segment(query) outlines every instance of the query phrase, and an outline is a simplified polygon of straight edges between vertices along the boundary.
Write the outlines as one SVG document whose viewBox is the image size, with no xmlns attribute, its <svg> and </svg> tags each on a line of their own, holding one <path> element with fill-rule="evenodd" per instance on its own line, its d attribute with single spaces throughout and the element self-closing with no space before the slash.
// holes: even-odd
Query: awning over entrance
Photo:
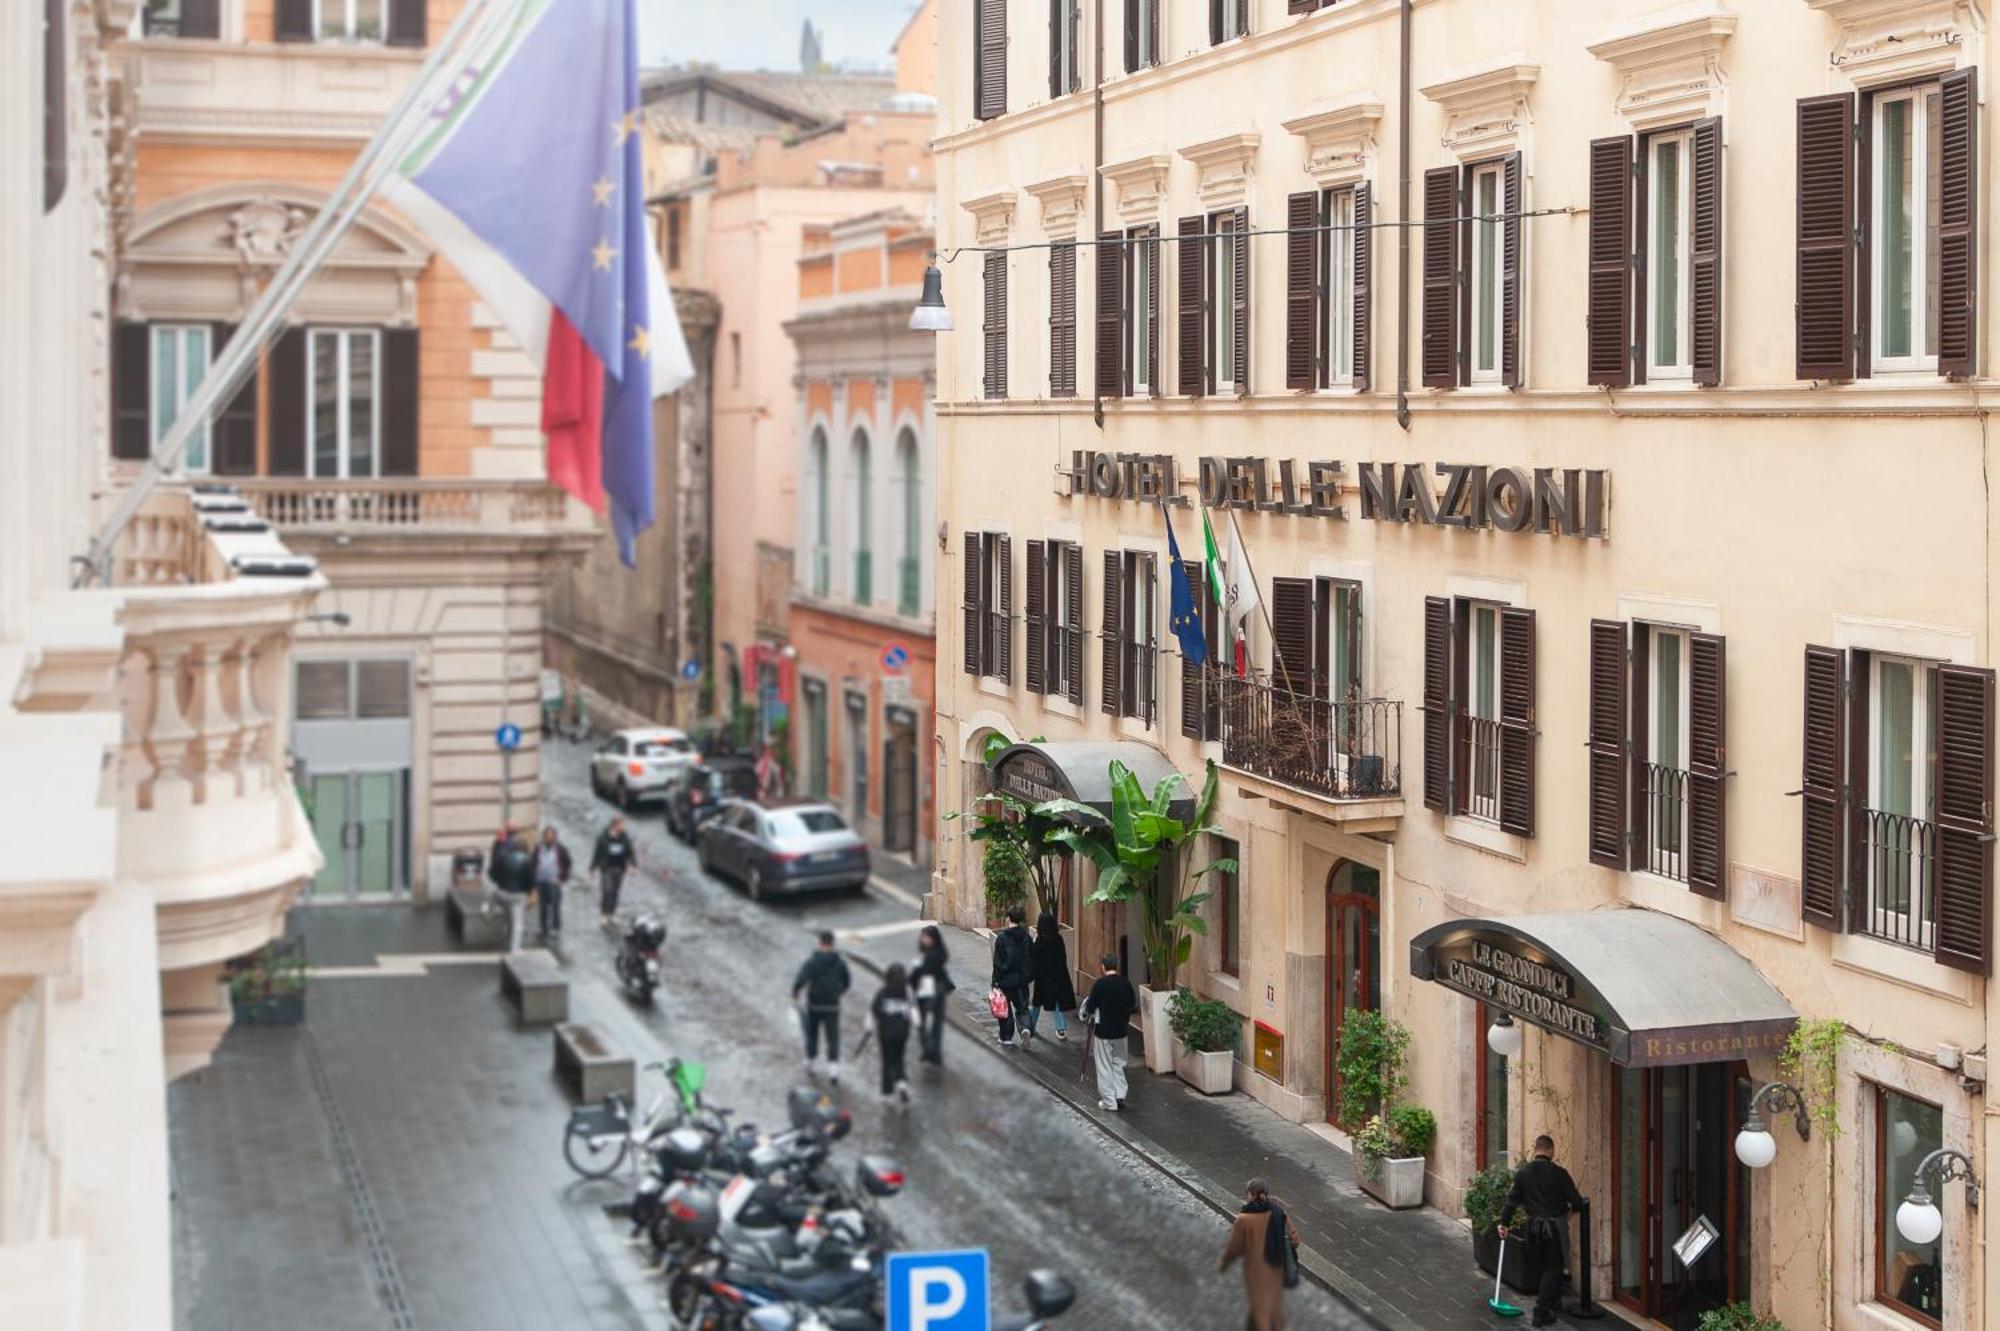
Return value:
<svg viewBox="0 0 2000 1331">
<path fill-rule="evenodd" d="M 1715 937 L 1675 917 L 1642 909 L 1605 910 L 1456 921 L 1433 927 L 1411 941 L 1411 972 L 1599 1051 L 1625 1066 L 1661 1066 L 1734 1060 L 1779 1052 L 1797 1022 L 1797 1013 L 1746 959 Z"/>
<path fill-rule="evenodd" d="M 1110 763 L 1117 760 L 1129 768 L 1149 796 L 1161 779 L 1179 772 L 1161 751 L 1136 741 L 1109 742 L 1063 742 L 1021 743 L 1010 746 L 989 764 L 994 789 L 1034 804 L 1055 799 L 1072 799 L 1109 816 L 1111 809 Z M 1196 792 L 1184 779 L 1169 810 L 1170 816 L 1185 820 L 1193 815 Z"/>
</svg>

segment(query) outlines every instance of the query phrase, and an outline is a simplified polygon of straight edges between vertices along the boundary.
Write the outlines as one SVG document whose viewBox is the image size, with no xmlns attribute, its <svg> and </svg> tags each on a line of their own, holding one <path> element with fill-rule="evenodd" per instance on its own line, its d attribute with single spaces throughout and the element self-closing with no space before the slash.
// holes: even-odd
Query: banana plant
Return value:
<svg viewBox="0 0 2000 1331">
<path fill-rule="evenodd" d="M 1199 837 L 1221 834 L 1211 820 L 1219 789 L 1216 765 L 1209 761 L 1191 819 L 1182 821 L 1169 813 L 1182 778 L 1177 772 L 1160 780 L 1149 795 L 1124 763 L 1111 762 L 1111 816 L 1072 800 L 1047 801 L 1033 811 L 1055 823 L 1048 837 L 1089 860 L 1097 867 L 1097 885 L 1088 900 L 1104 905 L 1138 900 L 1142 910 L 1142 944 L 1147 958 L 1149 983 L 1166 988 L 1175 970 L 1191 956 L 1194 936 L 1207 934 L 1207 924 L 1200 912 L 1212 892 L 1191 890 L 1213 874 L 1235 872 L 1238 862 L 1230 856 L 1184 871 L 1176 881 L 1163 882 L 1162 870 L 1170 864 L 1187 864 L 1181 850 Z"/>
</svg>

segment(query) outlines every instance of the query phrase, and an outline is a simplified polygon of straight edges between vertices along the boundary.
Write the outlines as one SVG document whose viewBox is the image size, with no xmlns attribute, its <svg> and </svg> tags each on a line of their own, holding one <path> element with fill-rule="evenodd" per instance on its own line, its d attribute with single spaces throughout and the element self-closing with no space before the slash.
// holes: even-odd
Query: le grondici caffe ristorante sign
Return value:
<svg viewBox="0 0 2000 1331">
<path fill-rule="evenodd" d="M 1203 456 L 1198 460 L 1198 489 L 1203 505 L 1340 521 L 1350 518 L 1343 496 L 1354 493 L 1360 520 L 1602 539 L 1606 536 L 1609 472 L 1603 469 L 1537 468 L 1451 463 L 1356 462 L 1352 487 L 1342 461 Z M 1067 495 L 1189 507 L 1179 459 L 1172 455 L 1074 450 L 1067 474 Z"/>
</svg>

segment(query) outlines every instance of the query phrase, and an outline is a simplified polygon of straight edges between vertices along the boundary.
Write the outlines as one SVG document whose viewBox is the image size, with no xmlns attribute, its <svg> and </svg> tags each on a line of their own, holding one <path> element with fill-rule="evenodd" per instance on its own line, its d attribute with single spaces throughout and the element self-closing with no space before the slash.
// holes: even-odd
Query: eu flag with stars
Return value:
<svg viewBox="0 0 2000 1331">
<path fill-rule="evenodd" d="M 1204 631 L 1191 583 L 1174 534 L 1169 513 L 1163 503 L 1161 511 L 1166 524 L 1170 567 L 1170 626 L 1178 640 L 1183 656 L 1197 665 L 1206 664 L 1209 655 Z"/>
</svg>

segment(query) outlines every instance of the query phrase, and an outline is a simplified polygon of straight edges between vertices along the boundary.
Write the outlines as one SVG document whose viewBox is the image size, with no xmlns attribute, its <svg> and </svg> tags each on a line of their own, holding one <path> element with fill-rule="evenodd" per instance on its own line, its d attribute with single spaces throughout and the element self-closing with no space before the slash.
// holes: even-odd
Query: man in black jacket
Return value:
<svg viewBox="0 0 2000 1331">
<path fill-rule="evenodd" d="M 1540 1267 L 1540 1281 L 1531 1326 L 1548 1326 L 1556 1321 L 1565 1284 L 1569 1239 L 1568 1213 L 1581 1209 L 1582 1202 L 1571 1174 L 1553 1161 L 1554 1142 L 1546 1133 L 1534 1139 L 1533 1158 L 1516 1172 L 1513 1184 L 1500 1215 L 1511 1216 L 1518 1205 L 1528 1216 L 1526 1239 Z M 1498 1234 L 1505 1239 L 1509 1229 L 1504 1225 L 1498 1227 Z"/>
<path fill-rule="evenodd" d="M 614 817 L 595 843 L 590 868 L 599 875 L 601 924 L 606 928 L 613 927 L 623 878 L 628 871 L 636 866 L 636 849 L 627 831 L 624 817 Z"/>
<path fill-rule="evenodd" d="M 998 1036 L 1001 1046 L 1016 1048 L 1015 1025 L 1020 1021 L 1023 1040 L 1032 1035 L 1032 1028 L 1019 1020 L 1028 1008 L 1028 990 L 1034 975 L 1033 941 L 1025 925 L 1025 909 L 1017 904 L 1008 910 L 1009 927 L 996 936 L 993 949 L 992 987 L 1004 994 L 1008 1005 L 1007 1014 L 999 1019 Z"/>
<path fill-rule="evenodd" d="M 818 937 L 818 947 L 799 968 L 791 992 L 795 1004 L 803 992 L 805 1003 L 802 1016 L 808 1071 L 816 1074 L 820 1032 L 826 1032 L 827 1068 L 830 1081 L 837 1085 L 839 1078 L 839 1038 L 840 1000 L 852 983 L 848 967 L 835 948 L 835 935 L 830 931 L 821 931 Z"/>
<path fill-rule="evenodd" d="M 527 901 L 535 886 L 535 855 L 526 842 L 526 835 L 507 826 L 502 829 L 503 835 L 495 840 L 489 858 L 488 875 L 509 914 L 509 952 L 520 951 Z"/>
<path fill-rule="evenodd" d="M 1130 982 L 1120 973 L 1117 956 L 1107 953 L 1101 957 L 1101 973 L 1080 1008 L 1082 1019 L 1093 1026 L 1093 1056 L 1100 1108 L 1114 1112 L 1123 1108 L 1128 1089 L 1126 1074 L 1127 1046 L 1131 1018 L 1138 1005 L 1137 994 Z"/>
</svg>

